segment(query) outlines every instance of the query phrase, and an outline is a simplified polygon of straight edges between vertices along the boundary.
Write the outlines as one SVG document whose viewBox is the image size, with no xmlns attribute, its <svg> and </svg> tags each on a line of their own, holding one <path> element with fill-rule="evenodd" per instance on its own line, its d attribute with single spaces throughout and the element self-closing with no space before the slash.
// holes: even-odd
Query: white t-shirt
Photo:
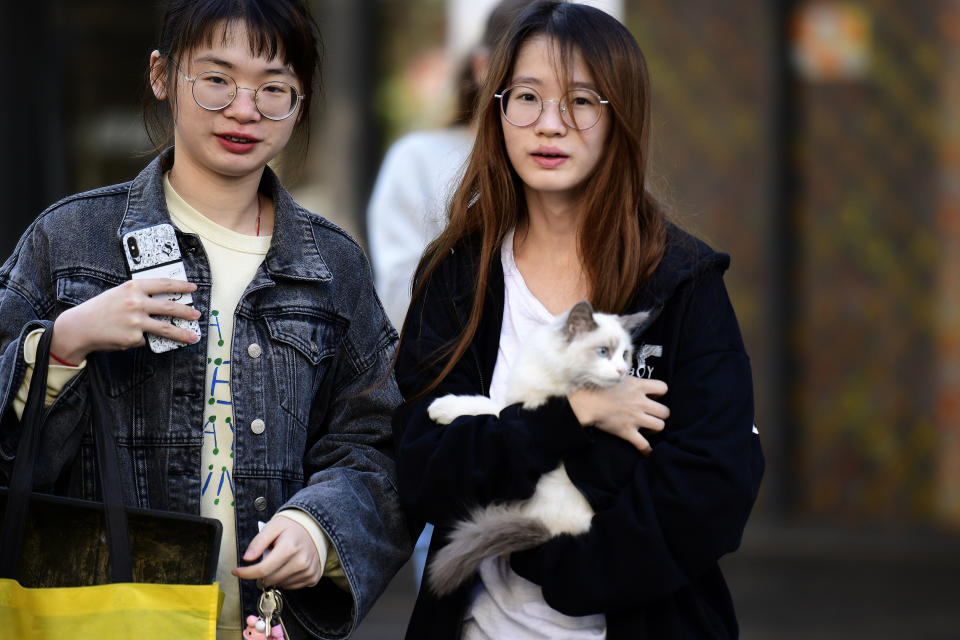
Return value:
<svg viewBox="0 0 960 640">
<path fill-rule="evenodd" d="M 544 600 L 540 586 L 516 574 L 502 557 L 486 558 L 479 567 L 481 583 L 464 620 L 464 640 L 498 640 L 508 638 L 515 640 L 601 640 L 606 637 L 605 615 L 569 616 L 552 609 Z M 505 287 L 503 320 L 497 358 L 491 383 L 490 396 L 496 401 L 503 402 L 509 372 L 522 345 L 532 331 L 553 321 L 555 317 L 529 290 L 514 261 L 513 246 L 514 233 L 512 229 L 504 240 L 501 251 Z"/>
</svg>

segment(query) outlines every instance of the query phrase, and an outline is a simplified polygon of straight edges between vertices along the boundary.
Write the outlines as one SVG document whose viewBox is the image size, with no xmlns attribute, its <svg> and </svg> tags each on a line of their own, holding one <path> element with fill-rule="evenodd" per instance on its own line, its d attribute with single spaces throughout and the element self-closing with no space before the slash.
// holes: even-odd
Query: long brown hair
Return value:
<svg viewBox="0 0 960 640">
<path fill-rule="evenodd" d="M 544 36 L 556 47 L 558 66 L 569 80 L 575 56 L 579 53 L 601 96 L 609 102 L 602 117 L 611 119 L 605 153 L 583 186 L 583 214 L 579 236 L 579 252 L 587 280 L 590 301 L 596 309 L 610 313 L 622 312 L 640 284 L 653 273 L 664 253 L 666 228 L 661 207 L 645 189 L 650 113 L 648 74 L 643 54 L 629 31 L 612 16 L 589 6 L 552 0 L 533 3 L 519 16 L 493 53 L 477 105 L 478 133 L 464 177 L 450 202 L 447 227 L 426 249 L 418 267 L 412 298 L 419 298 L 442 261 L 462 239 L 477 235 L 483 239 L 470 317 L 460 336 L 437 355 L 448 362 L 423 393 L 435 388 L 465 352 L 480 323 L 484 297 L 493 261 L 507 232 L 523 221 L 527 213 L 523 185 L 507 157 L 498 104 L 492 95 L 508 86 L 520 48 L 533 36 Z"/>
</svg>

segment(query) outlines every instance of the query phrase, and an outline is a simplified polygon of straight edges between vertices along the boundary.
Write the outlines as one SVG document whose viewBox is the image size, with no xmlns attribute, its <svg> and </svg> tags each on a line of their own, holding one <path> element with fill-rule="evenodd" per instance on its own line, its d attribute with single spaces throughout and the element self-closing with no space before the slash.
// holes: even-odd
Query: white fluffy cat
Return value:
<svg viewBox="0 0 960 640">
<path fill-rule="evenodd" d="M 622 316 L 594 312 L 588 301 L 581 301 L 554 323 L 539 330 L 527 341 L 510 373 L 505 404 L 500 406 L 488 397 L 448 395 L 435 399 L 428 408 L 429 417 L 439 424 L 448 425 L 462 415 L 498 414 L 503 407 L 519 403 L 526 409 L 534 409 L 544 404 L 549 397 L 564 396 L 578 389 L 608 387 L 619 383 L 630 368 L 633 351 L 630 332 L 648 319 L 646 312 Z M 456 524 L 447 543 L 436 555 L 428 568 L 428 578 L 431 588 L 440 595 L 449 594 L 473 574 L 483 559 L 534 547 L 559 534 L 577 535 L 588 531 L 594 513 L 588 502 L 571 481 L 562 464 L 540 477 L 532 498 L 524 500 L 478 508 L 468 518 Z"/>
</svg>

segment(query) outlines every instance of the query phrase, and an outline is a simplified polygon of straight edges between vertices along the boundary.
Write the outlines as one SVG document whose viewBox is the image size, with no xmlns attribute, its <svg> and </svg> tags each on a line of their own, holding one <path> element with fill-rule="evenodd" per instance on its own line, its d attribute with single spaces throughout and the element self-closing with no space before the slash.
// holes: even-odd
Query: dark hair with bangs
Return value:
<svg viewBox="0 0 960 640">
<path fill-rule="evenodd" d="M 249 47 L 253 55 L 270 59 L 277 57 L 290 66 L 301 84 L 301 92 L 304 96 L 297 119 L 296 136 L 300 153 L 305 152 L 309 139 L 311 106 L 314 95 L 320 93 L 320 66 L 322 43 L 317 26 L 305 4 L 298 0 L 170 0 L 166 11 L 157 48 L 163 58 L 168 97 L 175 99 L 179 78 L 176 72 L 178 61 L 197 47 L 213 44 L 216 37 L 227 38 L 227 25 L 236 22 L 245 25 L 250 38 Z M 169 145 L 173 134 L 170 104 L 167 100 L 156 100 L 152 90 L 149 69 L 142 104 L 144 124 L 151 142 L 157 152 Z"/>
<path fill-rule="evenodd" d="M 521 47 L 532 38 L 543 35 L 555 48 L 557 68 L 569 83 L 577 53 L 592 76 L 597 92 L 609 102 L 602 116 L 611 122 L 605 152 L 583 184 L 581 205 L 584 213 L 578 238 L 580 258 L 586 275 L 589 299 L 596 309 L 610 313 L 623 312 L 639 286 L 649 277 L 662 259 L 666 241 L 666 224 L 663 210 L 646 188 L 650 111 L 648 74 L 643 54 L 629 31 L 613 17 L 593 7 L 554 0 L 536 2 L 521 13 L 497 47 L 491 59 L 477 112 L 478 134 L 463 178 L 451 201 L 446 229 L 428 246 L 418 266 L 413 297 L 420 296 L 440 264 L 464 238 L 475 236 L 483 239 L 470 316 L 461 335 L 437 354 L 437 361 L 446 363 L 437 378 L 420 393 L 427 393 L 442 381 L 466 350 L 479 325 L 491 267 L 507 232 L 524 220 L 527 213 L 523 184 L 507 157 L 499 106 L 492 96 L 508 86 Z"/>
</svg>

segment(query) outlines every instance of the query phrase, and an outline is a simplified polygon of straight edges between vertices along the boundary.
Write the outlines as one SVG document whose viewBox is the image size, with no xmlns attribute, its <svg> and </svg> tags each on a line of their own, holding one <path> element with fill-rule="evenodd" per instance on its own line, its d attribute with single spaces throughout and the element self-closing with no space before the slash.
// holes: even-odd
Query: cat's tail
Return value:
<svg viewBox="0 0 960 640">
<path fill-rule="evenodd" d="M 490 506 L 476 510 L 469 518 L 458 523 L 450 535 L 448 543 L 438 551 L 427 568 L 428 582 L 433 591 L 440 596 L 449 595 L 474 574 L 484 558 L 502 555 L 531 548 L 548 540 L 552 535 L 540 520 L 518 513 L 516 509 L 503 506 Z"/>
</svg>

